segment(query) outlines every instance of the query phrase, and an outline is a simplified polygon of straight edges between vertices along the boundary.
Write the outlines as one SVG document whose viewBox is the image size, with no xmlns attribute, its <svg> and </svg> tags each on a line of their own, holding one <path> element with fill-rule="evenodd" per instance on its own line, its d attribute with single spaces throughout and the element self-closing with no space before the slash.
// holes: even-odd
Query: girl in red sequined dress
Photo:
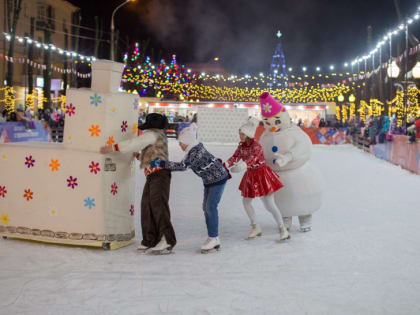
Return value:
<svg viewBox="0 0 420 315">
<path fill-rule="evenodd" d="M 279 228 L 280 234 L 280 240 L 285 240 L 291 238 L 283 222 L 282 216 L 274 201 L 274 192 L 284 187 L 278 176 L 266 163 L 261 145 L 253 138 L 258 122 L 255 118 L 251 118 L 248 122 L 240 127 L 239 132 L 241 141 L 238 147 L 232 157 L 228 159 L 226 163 L 228 168 L 233 167 L 232 172 L 238 171 L 241 165 L 246 166 L 247 169 L 243 177 L 239 187 L 243 197 L 243 204 L 246 212 L 251 222 L 252 229 L 248 236 L 249 240 L 262 235 L 262 231 L 255 218 L 255 211 L 252 205 L 253 198 L 260 197 L 265 207 L 273 216 Z M 244 163 L 240 164 L 241 159 Z"/>
</svg>

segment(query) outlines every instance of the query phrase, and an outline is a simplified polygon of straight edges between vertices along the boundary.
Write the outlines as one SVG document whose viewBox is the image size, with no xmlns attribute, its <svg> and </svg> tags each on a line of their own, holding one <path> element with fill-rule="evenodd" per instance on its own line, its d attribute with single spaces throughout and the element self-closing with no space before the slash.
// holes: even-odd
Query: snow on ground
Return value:
<svg viewBox="0 0 420 315">
<path fill-rule="evenodd" d="M 238 187 L 241 176 L 237 175 L 228 183 L 220 208 L 220 232 L 222 243 L 221 252 L 204 255 L 198 252 L 207 236 L 201 206 L 203 188 L 200 180 L 191 171 L 173 174 L 171 197 L 172 217 L 178 240 L 174 255 L 152 256 L 138 254 L 134 245 L 114 251 L 60 246 L 13 240 L 0 240 L 0 314 L 201 314 L 420 314 L 420 227 L 420 176 L 415 175 L 349 146 L 319 146 L 314 148 L 313 162 L 321 169 L 328 184 L 322 209 L 314 215 L 313 231 L 305 234 L 299 233 L 296 221 L 292 230 L 292 240 L 282 244 L 275 242 L 279 237 L 273 220 L 257 200 L 255 204 L 264 235 L 261 239 L 250 241 L 243 240 L 249 230 L 248 220 L 242 208 Z M 225 160 L 234 150 L 235 146 L 207 145 L 208 149 Z M 183 155 L 175 141 L 170 141 L 171 159 L 181 159 Z M 136 239 L 141 240 L 138 210 L 136 216 Z M 143 174 L 138 173 L 138 189 L 140 194 L 144 180 Z"/>
</svg>

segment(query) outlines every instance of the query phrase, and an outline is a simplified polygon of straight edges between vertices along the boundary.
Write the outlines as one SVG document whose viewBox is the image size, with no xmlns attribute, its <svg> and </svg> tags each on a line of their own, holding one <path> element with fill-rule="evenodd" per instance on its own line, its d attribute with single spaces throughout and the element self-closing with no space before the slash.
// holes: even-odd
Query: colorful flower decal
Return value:
<svg viewBox="0 0 420 315">
<path fill-rule="evenodd" d="M 114 182 L 111 186 L 111 192 L 114 196 L 115 195 L 118 193 L 118 187 L 116 183 Z"/>
<path fill-rule="evenodd" d="M 100 96 L 96 93 L 94 93 L 94 95 L 90 97 L 90 104 L 91 104 L 97 107 L 101 102 L 102 104 L 101 96 Z"/>
<path fill-rule="evenodd" d="M 5 153 L 4 155 L 3 153 L 2 158 L 5 159 L 6 157 Z"/>
<path fill-rule="evenodd" d="M 2 224 L 7 225 L 10 221 L 9 216 L 8 218 L 8 214 L 6 214 L 2 213 L 1 218 L 1 220 Z"/>
<path fill-rule="evenodd" d="M 110 136 L 108 139 L 107 143 L 106 141 L 107 146 L 111 147 L 115 142 L 114 138 L 112 137 L 114 136 Z"/>
<path fill-rule="evenodd" d="M 99 162 L 97 163 L 96 164 L 93 160 L 90 165 L 89 164 L 90 172 L 96 174 L 101 170 L 99 166 Z"/>
<path fill-rule="evenodd" d="M 92 137 L 97 136 L 95 137 L 99 137 L 101 130 L 99 127 L 99 125 L 91 125 L 90 129 L 89 127 L 89 132 L 90 132 Z"/>
<path fill-rule="evenodd" d="M 95 207 L 96 206 L 95 201 L 95 200 L 96 199 L 92 198 L 89 197 L 85 199 L 84 202 L 85 203 L 84 206 L 89 208 L 90 211 L 93 207 Z"/>
<path fill-rule="evenodd" d="M 56 215 L 56 211 L 57 210 L 53 209 L 50 211 L 50 215 L 53 216 L 55 216 Z"/>
<path fill-rule="evenodd" d="M 70 186 L 73 190 L 75 187 L 76 186 L 78 186 L 77 179 L 78 178 L 74 178 L 71 176 L 67 179 L 68 185 L 69 188 Z"/>
<path fill-rule="evenodd" d="M 270 113 L 272 108 L 272 107 L 269 103 L 265 103 L 264 105 L 263 103 L 263 112 L 268 113 Z"/>
<path fill-rule="evenodd" d="M 35 161 L 32 157 L 32 155 L 29 156 L 24 158 L 26 159 L 25 164 L 28 168 L 34 167 L 35 163 Z"/>
<path fill-rule="evenodd" d="M 30 189 L 26 189 L 25 188 L 23 197 L 28 201 L 32 199 L 33 199 L 33 194 L 34 194 Z"/>
<path fill-rule="evenodd" d="M 57 160 L 51 159 L 51 163 L 49 164 L 49 168 L 50 167 L 52 172 L 57 171 L 58 171 L 60 166 L 62 165 L 60 164 L 59 163 L 57 158 Z"/>
<path fill-rule="evenodd" d="M 132 205 L 131 204 L 130 209 L 129 211 L 131 216 L 134 216 L 134 205 Z"/>
<path fill-rule="evenodd" d="M 5 196 L 7 193 L 6 186 L 0 186 L 0 197 L 6 198 L 5 197 Z"/>
<path fill-rule="evenodd" d="M 75 114 L 75 108 L 76 110 L 75 106 L 72 105 L 72 104 L 68 104 L 70 105 L 65 106 L 65 112 L 68 116 L 72 117 L 71 116 Z"/>
<path fill-rule="evenodd" d="M 138 130 L 138 124 L 137 123 L 133 123 L 132 128 L 132 132 L 133 134 L 137 134 Z"/>
<path fill-rule="evenodd" d="M 128 127 L 127 121 L 123 121 L 121 126 L 121 130 L 122 132 L 126 132 Z"/>
</svg>

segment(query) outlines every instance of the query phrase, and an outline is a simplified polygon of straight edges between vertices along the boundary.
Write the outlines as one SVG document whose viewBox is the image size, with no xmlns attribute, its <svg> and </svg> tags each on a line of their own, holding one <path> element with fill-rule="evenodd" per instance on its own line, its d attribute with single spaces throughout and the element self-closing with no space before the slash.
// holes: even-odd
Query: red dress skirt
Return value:
<svg viewBox="0 0 420 315">
<path fill-rule="evenodd" d="M 239 188 L 241 192 L 243 197 L 250 198 L 261 197 L 273 193 L 283 187 L 278 175 L 277 175 L 269 166 L 265 165 L 256 169 L 248 169 L 245 173 L 241 181 Z"/>
</svg>

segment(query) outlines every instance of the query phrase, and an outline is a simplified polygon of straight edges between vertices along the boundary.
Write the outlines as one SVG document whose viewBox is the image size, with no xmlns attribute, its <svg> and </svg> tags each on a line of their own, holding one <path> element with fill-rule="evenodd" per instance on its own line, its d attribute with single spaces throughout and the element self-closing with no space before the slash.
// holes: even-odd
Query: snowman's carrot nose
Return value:
<svg viewBox="0 0 420 315">
<path fill-rule="evenodd" d="M 270 130 L 270 132 L 275 132 L 276 130 L 275 126 L 274 128 L 273 126 Z"/>
</svg>

